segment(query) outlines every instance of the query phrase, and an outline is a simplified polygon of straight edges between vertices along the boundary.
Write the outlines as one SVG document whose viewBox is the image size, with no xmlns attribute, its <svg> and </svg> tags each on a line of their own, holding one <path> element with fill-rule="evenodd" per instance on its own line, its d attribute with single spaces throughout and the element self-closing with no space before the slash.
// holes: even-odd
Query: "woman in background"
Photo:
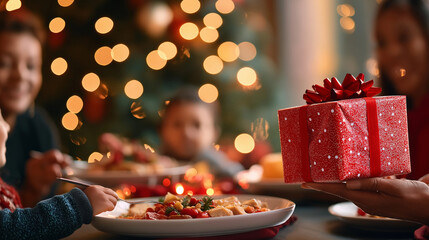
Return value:
<svg viewBox="0 0 429 240">
<path fill-rule="evenodd" d="M 23 207 L 31 207 L 49 194 L 57 177 L 61 175 L 61 170 L 68 165 L 69 157 L 57 150 L 58 146 L 58 139 L 53 126 L 43 111 L 34 105 L 35 98 L 39 92 L 42 82 L 42 47 L 45 36 L 40 20 L 28 11 L 21 9 L 12 12 L 0 11 L 0 105 L 5 121 L 10 125 L 10 134 L 6 144 L 8 150 L 6 154 L 9 160 L 0 173 L 3 180 L 17 188 L 21 196 Z"/>
<path fill-rule="evenodd" d="M 429 11 L 428 2 L 421 0 L 386 0 L 381 3 L 376 16 L 375 28 L 376 50 L 380 73 L 380 78 L 382 85 L 384 95 L 392 95 L 399 94 L 407 96 L 409 137 L 410 152 L 412 171 L 407 178 L 416 180 L 429 172 L 429 149 L 426 144 L 429 139 Z"/>
</svg>

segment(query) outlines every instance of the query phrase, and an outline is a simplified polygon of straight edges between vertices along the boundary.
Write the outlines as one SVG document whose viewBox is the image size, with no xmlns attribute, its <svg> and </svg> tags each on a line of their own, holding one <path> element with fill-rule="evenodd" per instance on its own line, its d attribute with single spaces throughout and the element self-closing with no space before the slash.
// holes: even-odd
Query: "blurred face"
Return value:
<svg viewBox="0 0 429 240">
<path fill-rule="evenodd" d="M 194 103 L 183 103 L 172 107 L 164 117 L 164 121 L 161 130 L 161 136 L 163 144 L 167 152 L 177 158 L 184 160 L 188 160 L 196 156 L 201 151 L 211 146 L 216 139 L 216 129 L 212 112 L 207 107 L 202 104 Z"/>
<path fill-rule="evenodd" d="M 41 57 L 42 53 L 40 42 L 34 37 L 26 33 L 0 33 L 0 108 L 2 109 L 4 116 L 16 115 L 26 111 L 36 97 L 40 89 L 42 79 L 41 74 L 41 67 L 42 61 Z"/>
<path fill-rule="evenodd" d="M 0 111 L 0 167 L 4 166 L 6 162 L 5 151 L 6 153 L 6 146 L 5 146 L 8 134 L 9 129 L 9 125 L 5 122 Z"/>
<path fill-rule="evenodd" d="M 420 25 L 409 10 L 390 9 L 383 13 L 378 20 L 376 25 L 377 53 L 380 69 L 385 72 L 392 82 L 395 88 L 400 94 L 413 95 L 417 94 L 422 91 L 426 91 L 427 80 L 428 52 L 426 40 Z"/>
</svg>

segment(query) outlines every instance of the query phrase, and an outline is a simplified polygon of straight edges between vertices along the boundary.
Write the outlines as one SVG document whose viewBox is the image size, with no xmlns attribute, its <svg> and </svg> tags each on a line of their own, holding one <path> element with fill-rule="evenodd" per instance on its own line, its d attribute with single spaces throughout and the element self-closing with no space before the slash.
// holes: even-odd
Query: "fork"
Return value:
<svg viewBox="0 0 429 240">
<path fill-rule="evenodd" d="M 74 180 L 66 178 L 65 178 L 60 177 L 56 179 L 58 180 L 69 183 L 80 186 L 85 188 L 90 186 L 93 185 L 82 181 Z M 117 199 L 120 201 L 121 201 L 125 202 L 129 204 L 147 203 L 151 203 L 154 201 L 142 200 L 127 200 L 119 198 Z"/>
</svg>

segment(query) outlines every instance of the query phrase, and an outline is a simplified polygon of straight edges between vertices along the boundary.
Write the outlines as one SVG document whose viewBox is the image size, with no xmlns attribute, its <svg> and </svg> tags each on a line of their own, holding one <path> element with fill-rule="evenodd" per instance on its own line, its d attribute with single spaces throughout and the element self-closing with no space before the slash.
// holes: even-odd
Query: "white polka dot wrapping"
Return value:
<svg viewBox="0 0 429 240">
<path fill-rule="evenodd" d="M 279 127 L 284 170 L 284 178 L 286 183 L 296 183 L 305 182 L 303 169 L 310 171 L 311 179 L 316 182 L 335 182 L 359 178 L 377 177 L 371 175 L 370 166 L 370 151 L 366 101 L 361 98 L 321 103 L 278 110 Z M 411 170 L 409 153 L 406 102 L 405 96 L 386 96 L 384 97 L 375 97 L 377 110 L 381 172 L 376 176 L 384 176 L 409 173 Z M 306 108 L 306 117 L 303 125 L 299 113 L 301 108 Z M 301 136 L 303 126 L 308 138 L 308 143 L 304 142 L 305 137 Z M 302 166 L 307 163 L 308 168 Z M 308 156 L 301 156 L 308 153 Z"/>
</svg>

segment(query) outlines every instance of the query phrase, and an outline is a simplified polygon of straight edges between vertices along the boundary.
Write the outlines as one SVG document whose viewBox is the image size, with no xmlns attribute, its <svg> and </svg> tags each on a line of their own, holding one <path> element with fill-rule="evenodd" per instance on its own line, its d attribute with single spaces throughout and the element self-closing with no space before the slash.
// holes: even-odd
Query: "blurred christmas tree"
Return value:
<svg viewBox="0 0 429 240">
<path fill-rule="evenodd" d="M 257 141 L 269 141 L 275 150 L 279 150 L 277 116 L 279 84 L 273 59 L 267 55 L 273 51 L 272 28 L 266 17 L 269 11 L 267 1 L 222 0 L 204 1 L 192 0 L 158 1 L 130 0 L 126 1 L 108 0 L 85 0 L 31 1 L 23 1 L 23 6 L 39 13 L 50 28 L 44 59 L 44 85 L 37 101 L 46 108 L 59 126 L 66 149 L 72 156 L 87 160 L 90 153 L 97 150 L 97 136 L 104 132 L 118 133 L 126 137 L 139 139 L 143 142 L 156 147 L 158 143 L 156 128 L 160 110 L 167 99 L 179 88 L 185 85 L 193 85 L 200 88 L 201 97 L 207 101 L 217 99 L 221 102 L 223 138 L 233 138 L 242 133 L 248 133 Z"/>
</svg>

